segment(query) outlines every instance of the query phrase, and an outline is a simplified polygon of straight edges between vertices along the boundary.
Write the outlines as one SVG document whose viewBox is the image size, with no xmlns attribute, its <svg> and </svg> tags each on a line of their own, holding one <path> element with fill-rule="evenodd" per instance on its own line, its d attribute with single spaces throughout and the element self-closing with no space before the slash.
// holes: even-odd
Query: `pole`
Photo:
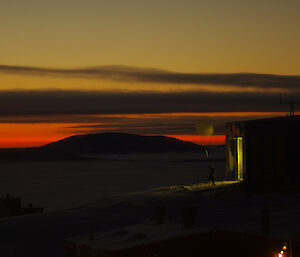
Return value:
<svg viewBox="0 0 300 257">
<path fill-rule="evenodd" d="M 281 93 L 279 94 L 280 100 L 280 104 L 288 104 L 289 106 L 289 110 L 290 108 L 288 116 L 291 117 L 293 117 L 295 114 L 295 104 L 300 104 L 296 102 L 284 102 L 282 99 L 282 95 Z"/>
<path fill-rule="evenodd" d="M 265 208 L 264 207 L 261 211 L 261 233 L 264 235 L 269 235 L 270 233 L 270 229 L 269 214 L 269 210 Z"/>
</svg>

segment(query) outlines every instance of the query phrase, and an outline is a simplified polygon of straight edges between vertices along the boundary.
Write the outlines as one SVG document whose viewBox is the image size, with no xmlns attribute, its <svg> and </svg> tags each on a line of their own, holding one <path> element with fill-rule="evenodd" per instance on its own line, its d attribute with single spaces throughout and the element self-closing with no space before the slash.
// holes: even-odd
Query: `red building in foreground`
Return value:
<svg viewBox="0 0 300 257">
<path fill-rule="evenodd" d="M 66 257 L 145 257 L 246 257 L 279 257 L 282 249 L 286 249 L 282 257 L 295 257 L 300 256 L 300 242 L 285 241 L 284 239 L 259 236 L 239 232 L 227 231 L 216 231 L 198 232 L 194 230 L 183 230 L 175 232 L 161 233 L 153 232 L 144 228 L 140 231 L 136 230 L 131 231 L 127 230 L 122 230 L 96 236 L 90 235 L 64 240 L 64 251 Z"/>
</svg>

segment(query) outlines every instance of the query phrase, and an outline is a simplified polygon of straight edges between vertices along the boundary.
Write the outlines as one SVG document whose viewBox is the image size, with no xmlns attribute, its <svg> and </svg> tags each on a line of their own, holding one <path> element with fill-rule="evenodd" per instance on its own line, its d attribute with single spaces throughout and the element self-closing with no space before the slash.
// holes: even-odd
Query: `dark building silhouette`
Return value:
<svg viewBox="0 0 300 257">
<path fill-rule="evenodd" d="M 43 208 L 41 207 L 35 207 L 31 204 L 28 205 L 28 207 L 22 207 L 21 204 L 21 198 L 14 197 L 10 197 L 9 193 L 5 198 L 0 198 L 0 217 L 7 217 L 21 215 L 37 213 L 41 213 L 43 212 Z"/>
<path fill-rule="evenodd" d="M 243 180 L 248 184 L 300 185 L 300 116 L 288 116 L 286 117 L 281 117 L 244 121 L 231 122 L 226 124 L 226 177 L 230 180 Z"/>
</svg>

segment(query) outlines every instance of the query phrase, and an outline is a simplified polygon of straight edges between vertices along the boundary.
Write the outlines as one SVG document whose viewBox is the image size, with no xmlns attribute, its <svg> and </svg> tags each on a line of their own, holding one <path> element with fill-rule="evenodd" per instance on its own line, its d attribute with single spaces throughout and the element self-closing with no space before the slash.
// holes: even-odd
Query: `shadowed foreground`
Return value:
<svg viewBox="0 0 300 257">
<path fill-rule="evenodd" d="M 182 216 L 183 209 L 192 206 L 198 208 L 198 212 L 195 229 L 202 231 L 221 229 L 239 231 L 250 233 L 260 233 L 260 219 L 261 209 L 267 206 L 271 215 L 271 236 L 289 238 L 300 241 L 299 233 L 300 229 L 299 220 L 300 207 L 299 193 L 266 193 L 248 196 L 238 192 L 225 192 L 220 190 L 215 191 L 191 191 L 183 187 L 163 187 L 152 190 L 113 196 L 105 198 L 93 203 L 67 211 L 20 217 L 0 220 L 0 237 L 2 252 L 6 253 L 5 257 L 10 255 L 15 247 L 18 257 L 61 257 L 62 251 L 63 239 L 78 235 L 87 234 L 92 230 L 101 232 L 150 221 L 156 206 L 165 206 L 167 220 L 183 229 Z"/>
</svg>

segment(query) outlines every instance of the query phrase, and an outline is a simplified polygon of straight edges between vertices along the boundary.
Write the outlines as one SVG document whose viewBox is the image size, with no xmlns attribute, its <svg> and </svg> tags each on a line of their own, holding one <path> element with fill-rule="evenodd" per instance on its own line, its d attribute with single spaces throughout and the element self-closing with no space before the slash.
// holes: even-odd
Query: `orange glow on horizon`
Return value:
<svg viewBox="0 0 300 257">
<path fill-rule="evenodd" d="M 44 118 L 50 122 L 38 122 L 42 116 L 14 117 L 0 117 L 3 123 L 0 124 L 0 148 L 15 148 L 40 146 L 52 142 L 77 134 L 82 134 L 108 132 L 126 132 L 130 133 L 130 125 L 127 129 L 126 124 L 137 123 L 142 135 L 144 129 L 151 130 L 152 119 L 156 123 L 163 120 L 167 125 L 163 128 L 167 128 L 169 119 L 171 125 L 176 120 L 188 118 L 189 122 L 195 122 L 195 134 L 196 132 L 196 122 L 202 119 L 218 120 L 225 123 L 228 120 L 241 120 L 280 116 L 286 116 L 286 112 L 203 112 L 196 112 L 194 113 L 152 113 L 130 114 L 114 114 L 92 115 L 76 115 L 48 116 Z M 173 135 L 171 133 L 166 135 L 168 136 L 202 145 L 219 145 L 225 143 L 225 135 L 214 135 L 210 136 L 185 134 L 181 132 L 183 134 Z M 101 123 L 101 117 L 125 118 L 113 123 L 106 122 Z M 8 120 L 17 121 L 9 123 L 4 121 Z M 99 122 L 95 123 L 96 118 L 100 118 Z M 106 125 L 101 128 L 101 124 Z M 300 114 L 299 112 L 295 114 Z"/>
<path fill-rule="evenodd" d="M 13 148 L 36 147 L 41 146 L 43 145 L 60 140 L 71 135 L 67 135 L 63 136 L 57 136 L 41 137 L 35 138 L 37 137 L 27 137 L 11 138 L 5 139 L 1 138 L 0 148 Z M 165 135 L 163 136 L 173 137 L 181 140 L 195 143 L 201 145 L 221 145 L 225 144 L 225 135 L 213 135 L 209 136 L 195 135 Z"/>
<path fill-rule="evenodd" d="M 76 128 L 72 128 L 73 126 L 77 126 L 77 123 L 0 123 L 0 148 L 15 148 L 34 147 L 39 146 L 59 140 L 76 134 Z"/>
<path fill-rule="evenodd" d="M 224 145 L 225 143 L 225 135 L 212 135 L 208 136 L 204 135 L 164 135 L 167 136 L 176 138 L 180 140 L 187 141 L 197 144 L 202 145 Z"/>
<path fill-rule="evenodd" d="M 2 139 L 1 137 L 1 141 L 0 148 L 20 148 L 33 147 L 37 147 L 53 142 L 54 142 L 62 139 L 66 137 L 58 137 L 52 136 L 54 137 L 44 137 L 36 138 L 34 137 L 18 138 L 13 139 L 15 138 Z"/>
</svg>

